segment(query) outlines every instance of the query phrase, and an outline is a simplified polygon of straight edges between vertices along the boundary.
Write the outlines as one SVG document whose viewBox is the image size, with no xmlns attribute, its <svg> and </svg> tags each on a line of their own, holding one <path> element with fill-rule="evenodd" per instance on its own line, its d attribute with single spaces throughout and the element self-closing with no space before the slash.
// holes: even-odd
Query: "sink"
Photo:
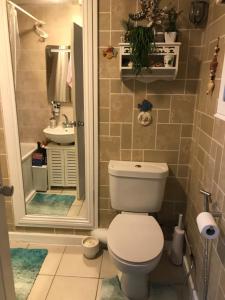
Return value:
<svg viewBox="0 0 225 300">
<path fill-rule="evenodd" d="M 74 127 L 70 128 L 65 128 L 61 126 L 56 126 L 58 127 L 52 128 L 48 127 L 43 130 L 43 132 L 47 138 L 53 142 L 60 144 L 70 144 L 75 142 L 74 129 Z"/>
</svg>

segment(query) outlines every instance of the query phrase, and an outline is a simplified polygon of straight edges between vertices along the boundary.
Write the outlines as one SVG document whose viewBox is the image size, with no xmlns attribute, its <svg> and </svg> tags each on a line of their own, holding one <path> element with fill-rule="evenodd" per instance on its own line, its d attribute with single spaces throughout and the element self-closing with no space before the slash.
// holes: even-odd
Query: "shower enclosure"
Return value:
<svg viewBox="0 0 225 300">
<path fill-rule="evenodd" d="M 87 0 L 83 2 L 83 7 L 73 1 L 68 0 L 53 4 L 47 0 L 39 4 L 25 1 L 19 5 L 12 5 L 9 9 L 17 9 L 20 40 L 17 47 L 11 42 L 11 61 L 13 65 L 13 53 L 16 53 L 17 59 L 14 68 L 14 83 L 9 73 L 8 89 L 4 88 L 2 92 L 9 95 L 3 98 L 3 111 L 9 160 L 10 178 L 15 187 L 16 194 L 13 200 L 16 226 L 68 227 L 91 228 L 97 221 L 97 147 L 97 52 L 94 47 L 94 43 L 97 50 L 97 2 L 95 1 L 90 5 Z M 47 150 L 47 164 L 43 160 L 39 166 L 40 159 L 43 147 L 31 154 L 33 187 L 38 185 L 34 178 L 45 178 L 45 173 L 47 168 L 47 190 L 35 189 L 29 200 L 24 202 L 24 187 L 19 143 L 35 143 L 39 141 L 43 141 Z M 72 144 L 57 144 L 50 140 L 46 140 L 44 129 L 49 127 L 53 112 L 53 107 L 49 100 L 51 100 L 59 111 L 55 116 L 57 123 L 56 129 L 60 127 L 67 133 L 67 125 L 73 124 L 74 140 Z M 54 81 L 54 87 L 58 89 L 56 94 L 47 93 L 48 70 L 46 54 L 50 48 L 53 54 L 58 51 L 58 58 L 54 61 L 56 73 L 61 76 Z M 28 206 L 36 196 L 35 205 L 48 202 L 48 213 L 44 214 L 38 213 L 32 214 Z M 51 214 L 49 208 L 55 206 L 56 202 L 64 205 L 62 210 L 58 209 L 59 214 Z M 62 181 L 56 186 L 52 180 L 53 176 L 61 176 Z M 75 173 L 78 177 L 75 186 L 72 179 Z M 37 24 L 41 25 L 42 34 L 37 29 Z M 68 57 L 62 54 L 61 50 L 67 51 Z M 71 213 L 78 211 L 78 206 L 81 213 L 76 215 Z M 3 57 L 9 49 L 7 44 Z M 4 65 L 3 69 L 7 69 L 9 65 Z M 65 207 L 69 208 L 64 215 Z M 4 99 L 9 99 L 7 105 Z M 9 146 L 13 140 L 14 146 Z M 76 199 L 71 201 L 71 195 Z M 80 209 L 83 204 L 85 209 Z M 10 85 L 14 85 L 15 91 Z M 10 25 L 9 30 L 12 36 Z M 81 16 L 77 12 L 82 12 Z M 15 164 L 10 163 L 14 160 Z M 5 35 L 7 40 L 7 31 Z"/>
</svg>

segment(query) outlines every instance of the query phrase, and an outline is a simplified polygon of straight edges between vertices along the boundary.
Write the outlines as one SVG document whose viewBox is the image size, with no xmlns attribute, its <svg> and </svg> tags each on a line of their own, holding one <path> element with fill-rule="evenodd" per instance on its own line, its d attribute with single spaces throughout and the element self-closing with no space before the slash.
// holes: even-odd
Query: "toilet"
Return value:
<svg viewBox="0 0 225 300">
<path fill-rule="evenodd" d="M 168 174 L 168 164 L 162 163 L 115 161 L 110 161 L 108 167 L 110 191 L 111 203 L 112 208 L 120 212 L 112 221 L 107 232 L 107 241 L 109 253 L 113 262 L 117 268 L 122 273 L 121 280 L 121 289 L 127 298 L 133 300 L 143 300 L 148 299 L 149 293 L 149 273 L 156 267 L 160 260 L 162 254 L 164 243 L 164 238 L 160 226 L 154 217 L 147 215 L 150 213 L 155 213 L 160 211 L 163 199 L 166 181 Z"/>
</svg>

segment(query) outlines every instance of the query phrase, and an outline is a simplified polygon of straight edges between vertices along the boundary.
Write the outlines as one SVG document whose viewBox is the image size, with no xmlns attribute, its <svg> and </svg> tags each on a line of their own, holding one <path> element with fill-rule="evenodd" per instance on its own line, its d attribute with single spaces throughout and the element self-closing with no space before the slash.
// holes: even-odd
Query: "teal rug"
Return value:
<svg viewBox="0 0 225 300">
<path fill-rule="evenodd" d="M 29 249 L 15 248 L 11 250 L 11 257 L 14 279 L 16 294 L 16 300 L 26 300 L 29 294 L 37 276 L 47 254 L 49 250 L 43 249 Z"/>
<path fill-rule="evenodd" d="M 120 283 L 118 277 L 114 277 L 114 278 L 107 279 L 103 279 L 102 283 L 100 300 L 127 300 L 127 297 L 124 296 L 120 288 Z M 169 285 L 157 284 L 153 283 L 155 284 L 151 284 L 150 289 L 150 299 L 153 300 L 179 300 L 176 289 L 173 285 Z"/>
<path fill-rule="evenodd" d="M 52 215 L 59 216 L 66 216 L 73 202 L 75 201 L 76 197 L 72 195 L 51 194 L 41 193 L 38 192 L 33 198 L 26 206 L 27 214 L 49 215 L 52 216 Z"/>
</svg>

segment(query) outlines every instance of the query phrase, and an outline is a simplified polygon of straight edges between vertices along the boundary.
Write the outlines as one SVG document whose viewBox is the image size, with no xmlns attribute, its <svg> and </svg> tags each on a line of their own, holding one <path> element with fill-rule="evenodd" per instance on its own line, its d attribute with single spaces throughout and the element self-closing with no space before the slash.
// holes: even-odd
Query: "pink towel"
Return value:
<svg viewBox="0 0 225 300">
<path fill-rule="evenodd" d="M 68 68 L 67 79 L 67 83 L 72 89 L 72 67 L 71 56 L 69 61 Z"/>
</svg>

